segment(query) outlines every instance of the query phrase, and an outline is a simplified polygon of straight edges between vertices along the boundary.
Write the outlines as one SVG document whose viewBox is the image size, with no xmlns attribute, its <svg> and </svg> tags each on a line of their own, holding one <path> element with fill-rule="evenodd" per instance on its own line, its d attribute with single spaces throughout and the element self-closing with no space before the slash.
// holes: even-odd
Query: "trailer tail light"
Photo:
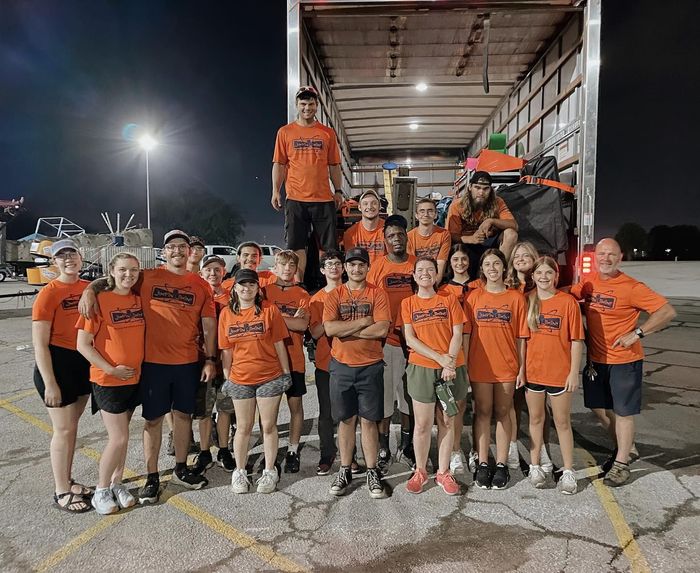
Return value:
<svg viewBox="0 0 700 573">
<path fill-rule="evenodd" d="M 585 275 L 592 273 L 593 263 L 593 254 L 584 252 L 581 258 L 581 274 Z"/>
</svg>

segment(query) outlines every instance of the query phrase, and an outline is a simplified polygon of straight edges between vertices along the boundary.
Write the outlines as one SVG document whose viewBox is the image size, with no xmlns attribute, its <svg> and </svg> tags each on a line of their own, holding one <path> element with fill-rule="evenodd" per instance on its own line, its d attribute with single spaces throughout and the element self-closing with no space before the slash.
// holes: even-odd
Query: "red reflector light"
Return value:
<svg viewBox="0 0 700 573">
<path fill-rule="evenodd" d="M 589 274 L 592 272 L 592 268 L 593 258 L 591 255 L 583 255 L 582 258 L 582 267 L 581 272 L 584 274 Z"/>
</svg>

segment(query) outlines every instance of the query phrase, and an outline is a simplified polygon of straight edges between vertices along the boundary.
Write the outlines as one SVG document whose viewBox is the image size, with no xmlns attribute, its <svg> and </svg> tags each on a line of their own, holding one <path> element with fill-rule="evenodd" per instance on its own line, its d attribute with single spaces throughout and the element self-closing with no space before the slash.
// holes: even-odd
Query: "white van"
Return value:
<svg viewBox="0 0 700 573">
<path fill-rule="evenodd" d="M 259 270 L 268 270 L 273 268 L 275 263 L 275 254 L 282 250 L 281 248 L 275 245 L 260 245 L 262 252 L 262 258 L 259 266 Z"/>
</svg>

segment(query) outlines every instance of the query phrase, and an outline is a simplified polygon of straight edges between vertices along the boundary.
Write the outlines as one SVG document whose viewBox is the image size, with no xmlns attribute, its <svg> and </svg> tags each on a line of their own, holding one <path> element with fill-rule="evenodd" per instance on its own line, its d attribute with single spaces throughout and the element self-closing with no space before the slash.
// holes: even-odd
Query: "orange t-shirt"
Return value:
<svg viewBox="0 0 700 573">
<path fill-rule="evenodd" d="M 438 288 L 437 294 L 443 296 L 450 294 L 455 296 L 460 304 L 463 305 L 465 299 L 471 290 L 467 283 L 462 284 L 454 281 L 450 281 L 443 284 Z"/>
<path fill-rule="evenodd" d="M 346 252 L 354 247 L 360 247 L 365 248 L 368 252 L 370 260 L 370 265 L 386 253 L 384 238 L 384 222 L 381 218 L 376 229 L 372 231 L 367 231 L 360 220 L 346 230 L 343 236 L 343 247 Z"/>
<path fill-rule="evenodd" d="M 465 303 L 465 308 L 471 324 L 471 334 L 469 344 L 468 369 L 470 381 L 488 383 L 515 381 L 519 370 L 519 359 L 516 338 L 529 338 L 529 330 L 527 326 L 527 304 L 523 295 L 516 290 L 508 289 L 500 293 L 491 293 L 484 289 L 476 289 L 469 294 Z M 465 326 L 465 333 L 469 332 Z"/>
<path fill-rule="evenodd" d="M 287 169 L 285 183 L 287 199 L 305 202 L 333 202 L 333 195 L 329 183 L 329 165 L 340 165 L 340 153 L 337 142 L 337 136 L 333 129 L 317 122 L 308 127 L 292 122 L 278 129 L 273 158 L 274 163 L 286 165 Z"/>
<path fill-rule="evenodd" d="M 267 270 L 256 271 L 259 279 L 259 287 L 262 288 L 268 284 L 276 282 L 277 278 L 271 271 Z M 221 285 L 222 288 L 229 293 L 235 284 L 235 280 L 232 276 L 231 278 L 224 280 Z"/>
<path fill-rule="evenodd" d="M 347 321 L 365 317 L 372 316 L 375 323 L 382 321 L 391 321 L 391 314 L 387 295 L 382 289 L 374 285 L 367 283 L 364 288 L 351 292 L 345 283 L 328 293 L 323 313 L 323 322 L 342 320 Z M 352 367 L 366 366 L 383 360 L 382 340 L 376 339 L 370 340 L 351 336 L 344 338 L 333 337 L 331 356 L 339 362 Z"/>
<path fill-rule="evenodd" d="M 401 345 L 400 336 L 396 329 L 397 320 L 401 312 L 401 302 L 413 294 L 412 279 L 416 257 L 410 254 L 405 262 L 392 263 L 386 254 L 374 262 L 370 268 L 367 278 L 368 282 L 382 288 L 388 296 L 392 321 L 386 342 L 396 347 Z"/>
<path fill-rule="evenodd" d="M 431 234 L 426 237 L 422 236 L 419 232 L 419 228 L 416 227 L 408 232 L 408 244 L 407 249 L 408 253 L 417 256 L 415 257 L 427 256 L 437 260 L 447 261 L 449 255 L 451 244 L 451 240 L 450 233 L 445 229 L 435 225 Z"/>
<path fill-rule="evenodd" d="M 273 283 L 268 285 L 264 288 L 264 298 L 277 306 L 284 318 L 293 318 L 300 307 L 309 310 L 310 296 L 306 290 L 299 286 L 295 285 L 283 288 L 278 285 Z M 289 330 L 289 338 L 285 339 L 285 346 L 289 354 L 291 370 L 295 372 L 305 373 L 305 357 L 303 349 L 303 341 L 304 337 L 303 333 Z"/>
<path fill-rule="evenodd" d="M 485 218 L 483 211 L 477 211 L 474 215 L 474 219 L 471 223 L 466 221 L 462 218 L 461 209 L 461 202 L 460 198 L 455 198 L 448 209 L 447 222 L 447 229 L 451 235 L 469 236 L 474 234 Z M 514 220 L 514 217 L 504 201 L 500 197 L 496 197 L 497 209 L 497 213 L 495 218 L 510 220 Z M 492 230 L 491 237 L 495 234 Z"/>
<path fill-rule="evenodd" d="M 62 282 L 55 278 L 42 288 L 35 300 L 32 309 L 32 321 L 47 321 L 51 323 L 50 345 L 56 346 L 76 351 L 77 345 L 77 329 L 74 327 L 79 316 L 78 304 L 83 291 L 89 285 L 88 281 L 80 280 L 72 284 Z"/>
<path fill-rule="evenodd" d="M 403 300 L 401 304 L 401 325 L 410 324 L 417 338 L 433 350 L 441 354 L 448 354 L 454 326 L 465 323 L 467 319 L 456 297 L 450 294 L 437 295 L 427 299 L 414 295 Z M 437 362 L 410 349 L 408 363 L 428 368 L 437 369 L 441 367 Z M 461 345 L 456 360 L 456 366 L 464 366 L 464 357 Z"/>
<path fill-rule="evenodd" d="M 289 337 L 289 332 L 278 309 L 274 304 L 264 301 L 259 315 L 255 316 L 255 307 L 243 309 L 238 316 L 228 307 L 224 308 L 219 319 L 218 332 L 219 349 L 230 349 L 232 353 L 232 364 L 229 378 L 237 384 L 248 385 L 260 384 L 274 379 L 282 375 L 282 368 L 274 344 Z"/>
<path fill-rule="evenodd" d="M 134 376 L 125 381 L 107 374 L 101 369 L 93 365 L 90 366 L 90 380 L 99 385 L 108 387 L 133 385 L 139 382 L 145 347 L 145 320 L 140 298 L 134 294 L 120 295 L 110 291 L 98 293 L 100 312 L 96 317 L 89 319 L 79 318 L 75 327 L 93 334 L 93 346 L 103 358 L 113 366 L 124 365 L 134 368 L 136 372 Z"/>
<path fill-rule="evenodd" d="M 179 275 L 171 272 L 164 268 L 142 270 L 143 279 L 139 291 L 146 321 L 145 362 L 174 365 L 193 363 L 198 361 L 198 340 L 200 331 L 201 319 L 205 317 L 216 318 L 216 314 L 211 287 L 198 275 L 194 273 Z"/>
<path fill-rule="evenodd" d="M 571 342 L 575 340 L 584 340 L 584 334 L 580 309 L 575 299 L 571 296 L 558 290 L 555 295 L 549 299 L 540 301 L 540 313 L 538 319 L 538 330 L 530 332 L 530 340 L 528 341 L 526 363 L 526 375 L 528 382 L 550 386 L 564 387 L 571 367 Z"/>
<path fill-rule="evenodd" d="M 614 341 L 621 336 L 636 329 L 641 310 L 651 314 L 667 304 L 666 299 L 652 290 L 643 283 L 623 273 L 614 278 L 604 280 L 594 273 L 570 289 L 571 294 L 578 299 L 583 299 L 588 331 L 588 357 L 594 362 L 608 364 L 624 364 L 644 359 L 642 344 L 638 341 L 628 348 L 618 347 L 612 348 Z"/>
<path fill-rule="evenodd" d="M 324 334 L 320 338 L 316 340 L 315 363 L 316 368 L 328 372 L 331 355 L 331 349 L 332 339 Z M 310 309 L 311 315 L 310 322 L 310 326 L 314 327 L 323 323 L 323 314 L 326 299 L 329 293 L 325 289 L 321 289 L 314 294 L 310 300 Z"/>
</svg>

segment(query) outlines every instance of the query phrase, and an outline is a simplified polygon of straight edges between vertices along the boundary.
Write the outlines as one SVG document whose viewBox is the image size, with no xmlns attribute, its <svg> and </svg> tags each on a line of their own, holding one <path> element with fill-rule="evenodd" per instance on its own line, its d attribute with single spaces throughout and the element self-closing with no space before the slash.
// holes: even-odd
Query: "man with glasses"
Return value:
<svg viewBox="0 0 700 573">
<path fill-rule="evenodd" d="M 285 216 L 285 228 L 287 248 L 296 252 L 299 259 L 297 280 L 302 283 L 306 265 L 306 250 L 309 234 L 312 228 L 322 251 L 336 248 L 336 212 L 343 200 L 341 162 L 336 133 L 330 128 L 318 122 L 316 118 L 318 107 L 318 91 L 311 86 L 301 86 L 296 94 L 297 119 L 279 129 L 276 138 L 272 171 L 272 207 L 278 211 L 282 208 L 281 188 L 284 183 L 286 193 Z M 334 189 L 332 193 L 329 184 L 329 176 Z"/>
<path fill-rule="evenodd" d="M 407 252 L 417 257 L 427 256 L 437 260 L 438 270 L 436 278 L 436 284 L 441 284 L 449 255 L 451 243 L 450 233 L 445 229 L 434 224 L 437 213 L 436 203 L 428 196 L 417 201 L 415 215 L 419 225 L 408 232 L 408 241 Z"/>
</svg>

